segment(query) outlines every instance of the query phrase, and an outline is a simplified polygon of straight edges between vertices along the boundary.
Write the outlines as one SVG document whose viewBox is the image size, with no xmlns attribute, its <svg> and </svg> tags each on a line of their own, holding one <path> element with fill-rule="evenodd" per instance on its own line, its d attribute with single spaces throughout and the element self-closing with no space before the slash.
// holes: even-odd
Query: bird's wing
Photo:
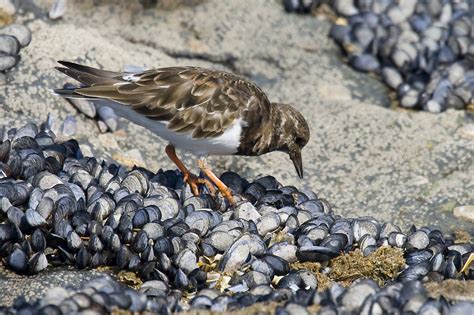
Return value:
<svg viewBox="0 0 474 315">
<path fill-rule="evenodd" d="M 193 138 L 214 137 L 221 135 L 244 111 L 261 112 L 260 108 L 269 106 L 269 102 L 264 93 L 253 83 L 243 78 L 224 72 L 192 67 L 174 67 L 154 69 L 135 74 L 125 74 L 105 71 L 74 64 L 61 62 L 67 68 L 58 68 L 63 72 L 89 86 L 75 90 L 74 92 L 83 96 L 102 99 L 108 99 L 122 104 L 131 106 L 134 110 L 153 120 L 168 122 L 167 128 L 176 132 L 191 132 Z"/>
</svg>

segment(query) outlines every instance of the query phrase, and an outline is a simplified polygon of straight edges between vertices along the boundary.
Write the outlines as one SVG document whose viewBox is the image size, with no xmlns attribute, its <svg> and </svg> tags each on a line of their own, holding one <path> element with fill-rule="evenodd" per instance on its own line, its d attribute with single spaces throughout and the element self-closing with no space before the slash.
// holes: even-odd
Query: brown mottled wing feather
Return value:
<svg viewBox="0 0 474 315">
<path fill-rule="evenodd" d="M 109 72 L 105 72 L 106 76 L 101 77 L 99 72 L 88 71 L 87 74 L 63 72 L 73 77 L 79 77 L 90 86 L 74 90 L 78 94 L 90 97 L 109 99 L 125 105 L 130 105 L 136 111 L 151 119 L 159 121 L 169 121 L 167 127 L 171 130 L 178 132 L 192 132 L 193 138 L 214 137 L 221 135 L 243 112 L 244 116 L 250 110 L 255 116 L 265 112 L 264 107 L 270 106 L 265 94 L 253 83 L 243 78 L 227 73 L 199 68 L 189 67 L 173 67 L 149 70 L 134 76 L 139 79 L 126 81 L 113 75 Z M 81 72 L 82 69 L 73 68 L 67 70 Z"/>
</svg>

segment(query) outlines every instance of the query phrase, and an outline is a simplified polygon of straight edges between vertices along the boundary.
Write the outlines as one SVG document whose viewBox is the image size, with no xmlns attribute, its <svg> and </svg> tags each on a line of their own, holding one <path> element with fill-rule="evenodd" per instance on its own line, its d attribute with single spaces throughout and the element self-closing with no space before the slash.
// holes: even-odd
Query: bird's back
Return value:
<svg viewBox="0 0 474 315">
<path fill-rule="evenodd" d="M 139 73 L 125 73 L 106 71 L 67 62 L 59 62 L 65 67 L 57 68 L 63 72 L 87 86 L 72 91 L 56 90 L 58 94 L 74 97 L 83 97 L 109 100 L 130 107 L 134 111 L 149 119 L 166 123 L 169 130 L 179 133 L 190 133 L 193 138 L 216 137 L 220 136 L 239 118 L 246 120 L 264 119 L 265 114 L 270 104 L 264 92 L 252 82 L 240 76 L 225 72 L 196 67 L 170 67 L 147 70 Z"/>
</svg>

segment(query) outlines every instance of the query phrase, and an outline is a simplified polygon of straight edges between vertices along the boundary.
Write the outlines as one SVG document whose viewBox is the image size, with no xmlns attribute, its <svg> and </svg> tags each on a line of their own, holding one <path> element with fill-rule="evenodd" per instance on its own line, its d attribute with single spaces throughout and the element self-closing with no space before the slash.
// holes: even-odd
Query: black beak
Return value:
<svg viewBox="0 0 474 315">
<path fill-rule="evenodd" d="M 297 173 L 300 178 L 303 179 L 303 167 L 302 160 L 301 151 L 299 148 L 291 151 L 290 152 L 290 159 L 292 160 L 295 167 Z"/>
</svg>

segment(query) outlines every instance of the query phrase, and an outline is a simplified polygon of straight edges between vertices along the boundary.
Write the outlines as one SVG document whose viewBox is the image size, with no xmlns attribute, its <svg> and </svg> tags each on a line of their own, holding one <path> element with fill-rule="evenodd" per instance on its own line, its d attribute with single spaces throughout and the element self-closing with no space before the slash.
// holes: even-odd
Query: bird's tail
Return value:
<svg viewBox="0 0 474 315">
<path fill-rule="evenodd" d="M 117 83 L 124 82 L 122 73 L 102 70 L 66 61 L 57 61 L 64 67 L 56 67 L 57 70 L 82 83 L 83 87 L 104 86 L 113 85 Z M 61 89 L 54 89 L 52 93 L 67 98 L 81 98 L 94 99 L 95 97 L 88 96 L 78 93 L 78 88 L 71 85 Z"/>
<path fill-rule="evenodd" d="M 54 95 L 60 96 L 64 98 L 71 99 L 95 99 L 92 97 L 90 97 L 79 94 L 74 91 L 78 88 L 76 86 L 66 87 L 70 84 L 67 84 L 64 88 L 60 89 L 51 89 L 51 93 Z"/>
</svg>

